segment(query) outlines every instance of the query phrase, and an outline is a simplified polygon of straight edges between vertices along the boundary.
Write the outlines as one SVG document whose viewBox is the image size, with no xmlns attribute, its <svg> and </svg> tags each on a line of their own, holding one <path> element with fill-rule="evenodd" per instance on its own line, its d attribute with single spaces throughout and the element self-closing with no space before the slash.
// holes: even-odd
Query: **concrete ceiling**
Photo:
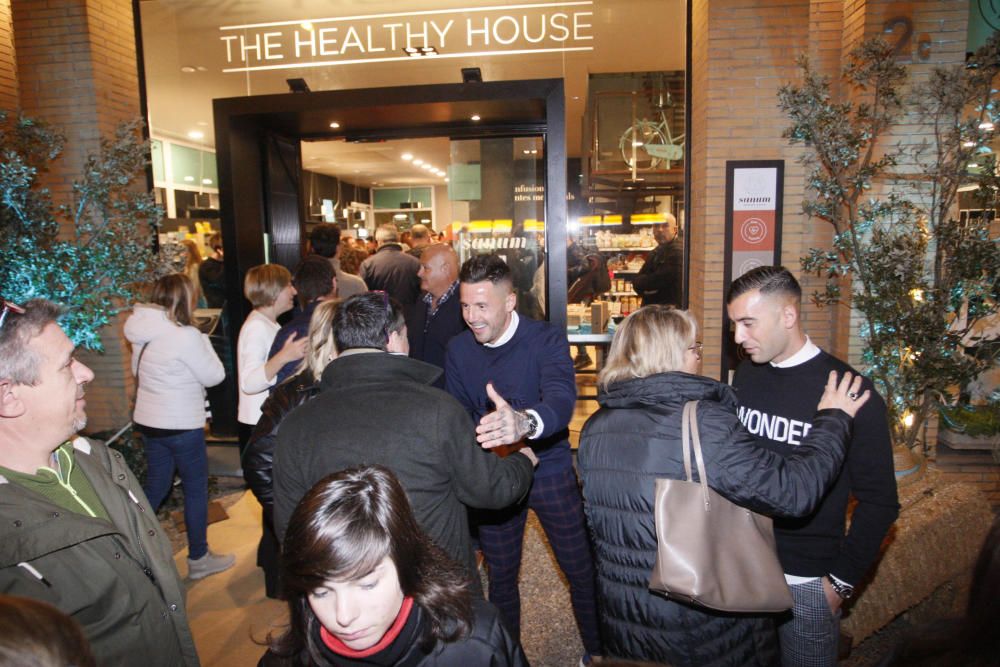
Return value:
<svg viewBox="0 0 1000 667">
<path fill-rule="evenodd" d="M 317 21 L 321 19 L 405 14 L 416 21 L 470 8 L 493 8 L 513 15 L 528 5 L 552 6 L 548 3 L 498 6 L 495 0 L 426 0 L 404 3 L 380 0 L 146 0 L 140 3 L 150 121 L 153 135 L 198 146 L 213 147 L 212 99 L 288 92 L 287 78 L 304 78 L 312 91 L 461 82 L 460 67 L 479 67 L 485 81 L 564 78 L 566 98 L 567 153 L 571 157 L 585 154 L 582 142 L 589 74 L 684 70 L 685 0 L 574 0 L 544 11 L 589 11 L 592 50 L 576 52 L 487 55 L 425 58 L 335 66 L 285 68 L 247 72 L 225 72 L 233 68 L 220 35 L 234 34 L 219 27 L 289 21 Z M 364 186 L 439 183 L 444 181 L 399 159 L 405 151 L 445 168 L 451 155 L 448 138 L 355 144 L 342 141 L 308 141 L 303 144 L 304 167 Z M 338 132 L 347 132 L 352 119 L 329 116 L 322 109 L 314 120 L 319 131 L 335 120 L 343 125 Z M 252 28 L 235 32 L 251 35 Z M 205 135 L 192 140 L 191 132 Z M 451 114 L 466 110 L 442 110 Z"/>
</svg>

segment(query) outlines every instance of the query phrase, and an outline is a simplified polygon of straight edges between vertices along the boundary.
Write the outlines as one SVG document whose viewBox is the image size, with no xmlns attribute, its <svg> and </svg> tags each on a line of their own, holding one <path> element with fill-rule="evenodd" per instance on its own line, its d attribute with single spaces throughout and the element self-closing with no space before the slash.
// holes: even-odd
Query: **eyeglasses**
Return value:
<svg viewBox="0 0 1000 667">
<path fill-rule="evenodd" d="M 2 328 L 9 313 L 13 313 L 19 315 L 23 315 L 25 312 L 24 308 L 12 302 L 0 297 L 0 304 L 2 304 L 2 311 L 0 311 L 0 328 Z"/>
<path fill-rule="evenodd" d="M 693 345 L 688 347 L 687 349 L 695 352 L 696 356 L 701 359 L 703 355 L 703 342 L 697 340 Z"/>
</svg>

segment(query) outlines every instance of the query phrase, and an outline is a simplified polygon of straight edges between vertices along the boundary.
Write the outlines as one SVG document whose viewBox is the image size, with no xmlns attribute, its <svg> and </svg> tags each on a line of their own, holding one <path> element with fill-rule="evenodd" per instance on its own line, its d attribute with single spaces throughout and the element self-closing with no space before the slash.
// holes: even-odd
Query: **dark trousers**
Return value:
<svg viewBox="0 0 1000 667">
<path fill-rule="evenodd" d="M 479 541 L 489 568 L 489 599 L 499 610 L 502 618 L 515 639 L 520 640 L 520 598 L 518 582 L 527 512 L 529 506 L 538 517 L 561 569 L 569 582 L 572 606 L 585 650 L 592 655 L 601 655 L 596 606 L 595 575 L 590 545 L 587 535 L 580 491 L 574 471 L 570 468 L 554 475 L 535 478 L 527 501 L 501 511 L 479 513 Z"/>
<path fill-rule="evenodd" d="M 207 553 L 208 464 L 206 447 L 203 428 L 197 428 L 179 434 L 161 438 L 144 436 L 148 469 L 144 491 L 152 507 L 156 511 L 170 493 L 175 469 L 180 476 L 184 494 L 184 514 L 189 550 L 189 559 L 199 559 Z"/>
</svg>

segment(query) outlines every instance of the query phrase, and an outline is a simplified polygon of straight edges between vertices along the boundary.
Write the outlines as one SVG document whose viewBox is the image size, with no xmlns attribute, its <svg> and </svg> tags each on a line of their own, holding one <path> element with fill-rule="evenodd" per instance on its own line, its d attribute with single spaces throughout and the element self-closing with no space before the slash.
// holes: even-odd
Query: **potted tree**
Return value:
<svg viewBox="0 0 1000 667">
<path fill-rule="evenodd" d="M 884 40 L 867 40 L 850 54 L 837 95 L 828 79 L 815 72 L 805 58 L 801 59 L 802 80 L 779 89 L 779 106 L 792 123 L 783 134 L 793 143 L 804 143 L 810 196 L 804 203 L 805 213 L 834 227 L 831 248 L 814 248 L 801 260 L 803 269 L 826 278 L 825 290 L 812 295 L 816 304 L 848 303 L 862 315 L 863 364 L 886 399 L 893 439 L 900 453 L 924 452 L 918 437 L 939 406 L 953 403 L 962 388 L 994 362 L 998 348 L 982 330 L 981 322 L 997 313 L 1000 248 L 990 232 L 990 216 L 956 216 L 958 191 L 972 186 L 983 210 L 995 210 L 997 191 L 996 163 L 989 146 L 996 114 L 994 80 L 1000 65 L 1000 37 L 996 34 L 964 65 L 934 68 L 929 77 L 906 93 L 907 71 Z M 923 139 L 915 145 L 890 144 L 891 129 L 904 122 L 918 125 Z M 971 346 L 979 346 L 980 354 L 967 354 Z"/>
</svg>

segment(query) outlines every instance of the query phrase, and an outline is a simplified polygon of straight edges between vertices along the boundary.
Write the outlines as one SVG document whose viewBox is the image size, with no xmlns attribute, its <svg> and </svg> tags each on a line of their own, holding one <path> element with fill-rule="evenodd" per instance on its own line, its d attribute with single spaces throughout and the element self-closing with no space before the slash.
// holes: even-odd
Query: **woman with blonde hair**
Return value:
<svg viewBox="0 0 1000 667">
<path fill-rule="evenodd" d="M 312 398 L 319 392 L 319 381 L 324 369 L 337 355 L 332 332 L 332 320 L 340 300 L 327 300 L 317 305 L 310 320 L 303 357 L 296 373 L 274 389 L 263 404 L 261 417 L 253 431 L 242 459 L 245 480 L 262 507 L 262 536 L 258 549 L 257 563 L 265 572 L 265 591 L 268 597 L 280 597 L 279 584 L 280 545 L 275 534 L 273 520 L 273 457 L 277 431 L 283 419 L 291 410 Z"/>
<path fill-rule="evenodd" d="M 270 348 L 280 328 L 277 322 L 278 317 L 291 309 L 296 291 L 292 283 L 292 276 L 286 267 L 275 264 L 265 264 L 253 267 L 247 272 L 244 283 L 244 295 L 254 308 L 244 322 L 239 334 L 237 349 L 237 371 L 239 390 L 238 419 L 239 425 L 239 440 L 241 456 L 247 446 L 251 433 L 261 416 L 261 407 L 267 397 L 269 388 L 275 384 L 277 373 L 286 363 L 299 360 L 303 357 L 306 342 L 303 337 L 290 336 L 281 349 L 273 356 L 269 356 Z"/>
<path fill-rule="evenodd" d="M 124 334 L 132 345 L 132 369 L 137 385 L 133 420 L 145 443 L 148 467 L 144 491 L 154 509 L 158 509 L 169 494 L 176 469 L 181 479 L 184 496 L 184 515 L 189 546 L 188 561 L 190 578 L 199 579 L 230 568 L 236 559 L 231 555 L 218 555 L 211 552 L 207 545 L 208 469 L 205 435 L 205 388 L 221 383 L 225 376 L 225 371 L 207 336 L 192 325 L 196 297 L 194 287 L 186 274 L 167 274 L 157 280 L 152 289 L 150 304 L 136 304 L 124 327 Z"/>
<path fill-rule="evenodd" d="M 588 522 L 595 547 L 604 647 L 609 657 L 665 663 L 679 667 L 705 665 L 742 667 L 775 664 L 778 655 L 770 618 L 720 612 L 675 601 L 649 592 L 648 583 L 657 552 L 653 505 L 656 478 L 685 479 L 681 441 L 682 411 L 686 402 L 697 401 L 697 419 L 708 484 L 732 502 L 769 515 L 804 516 L 815 507 L 839 472 L 854 414 L 869 399 L 869 391 L 857 396 L 862 380 L 847 373 L 839 382 L 832 372 L 813 421 L 794 454 L 786 458 L 757 444 L 738 419 L 736 395 L 729 386 L 699 375 L 702 345 L 697 339 L 697 323 L 688 312 L 661 304 L 642 307 L 625 319 L 614 336 L 606 363 L 599 376 L 599 410 L 589 418 L 582 431 L 578 459 Z"/>
</svg>

